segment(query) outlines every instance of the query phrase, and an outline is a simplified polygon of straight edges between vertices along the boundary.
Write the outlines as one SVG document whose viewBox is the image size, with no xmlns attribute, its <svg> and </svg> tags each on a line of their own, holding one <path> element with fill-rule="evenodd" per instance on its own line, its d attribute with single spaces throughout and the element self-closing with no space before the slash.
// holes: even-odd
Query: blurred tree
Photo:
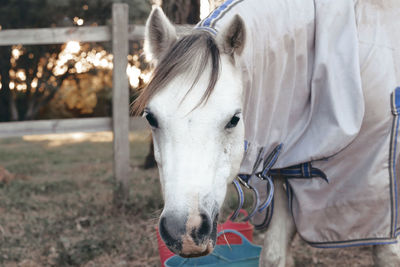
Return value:
<svg viewBox="0 0 400 267">
<path fill-rule="evenodd" d="M 2 88 L 0 88 L 0 121 L 19 120 L 30 120 L 36 117 L 40 109 L 49 103 L 65 80 L 78 75 L 75 66 L 75 62 L 71 59 L 66 61 L 62 71 L 57 71 L 57 65 L 55 61 L 59 58 L 59 54 L 66 46 L 58 45 L 47 45 L 43 46 L 26 46 L 0 47 L 0 72 Z M 62 26 L 99 25 L 109 24 L 111 20 L 111 5 L 115 2 L 125 2 L 130 4 L 130 23 L 144 23 L 150 9 L 150 3 L 146 0 L 128 0 L 124 1 L 112 0 L 0 0 L 0 29 L 33 28 Z"/>
<path fill-rule="evenodd" d="M 28 1 L 30 0 L 2 0 L 0 3 L 0 24 L 2 29 L 36 27 L 42 27 L 49 26 L 54 19 L 56 13 L 48 7 L 46 10 L 46 0 Z M 0 63 L 1 65 L 0 72 L 2 83 L 2 90 L 0 90 L 0 110 L 4 115 L 0 117 L 0 120 L 18 120 L 18 113 L 15 98 L 15 94 L 10 90 L 9 85 L 11 81 L 9 73 L 12 67 L 11 56 L 12 47 L 0 47 Z M 51 49 L 57 48 L 54 45 Z M 37 54 L 43 51 L 36 51 Z"/>
<path fill-rule="evenodd" d="M 200 19 L 200 0 L 162 0 L 162 7 L 164 11 L 167 16 L 173 23 L 178 24 L 193 24 L 197 23 Z"/>
</svg>

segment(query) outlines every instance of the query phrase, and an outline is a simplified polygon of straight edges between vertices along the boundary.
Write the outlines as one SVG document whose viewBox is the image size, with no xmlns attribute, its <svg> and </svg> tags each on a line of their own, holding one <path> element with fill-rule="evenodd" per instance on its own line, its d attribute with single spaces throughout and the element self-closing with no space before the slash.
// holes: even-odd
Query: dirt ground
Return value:
<svg viewBox="0 0 400 267">
<path fill-rule="evenodd" d="M 112 205 L 112 195 L 114 184 L 112 173 L 112 146 L 110 133 L 56 135 L 36 136 L 22 138 L 0 139 L 0 165 L 9 172 L 11 178 L 0 182 L 0 266 L 19 266 L 23 267 L 54 266 L 160 266 L 155 231 L 158 216 L 162 208 L 162 199 L 156 169 L 144 170 L 140 167 L 148 150 L 149 136 L 147 132 L 138 132 L 130 135 L 131 143 L 132 184 L 128 203 L 123 210 L 116 210 Z M 371 247 L 343 249 L 313 249 L 297 237 L 292 247 L 296 266 L 372 266 Z M 232 194 L 224 208 L 225 214 L 229 212 L 236 202 Z M 255 232 L 255 239 L 258 243 L 262 242 L 262 233 Z"/>
</svg>

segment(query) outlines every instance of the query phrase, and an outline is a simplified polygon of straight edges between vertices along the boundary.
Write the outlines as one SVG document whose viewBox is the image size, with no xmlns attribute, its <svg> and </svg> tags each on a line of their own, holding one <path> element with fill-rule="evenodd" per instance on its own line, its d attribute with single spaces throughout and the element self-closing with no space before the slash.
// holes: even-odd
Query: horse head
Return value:
<svg viewBox="0 0 400 267">
<path fill-rule="evenodd" d="M 147 22 L 145 45 L 146 53 L 156 61 L 152 79 L 135 103 L 137 109 L 142 111 L 152 129 L 155 156 L 158 166 L 165 205 L 159 221 L 160 235 L 170 250 L 184 257 L 194 257 L 209 254 L 215 247 L 218 215 L 226 194 L 227 186 L 238 173 L 244 150 L 244 126 L 242 118 L 243 87 L 241 74 L 236 62 L 243 49 L 245 40 L 245 29 L 243 20 L 237 15 L 228 26 L 216 36 L 203 30 L 195 29 L 183 37 L 178 38 L 174 27 L 159 8 L 154 8 Z"/>
</svg>

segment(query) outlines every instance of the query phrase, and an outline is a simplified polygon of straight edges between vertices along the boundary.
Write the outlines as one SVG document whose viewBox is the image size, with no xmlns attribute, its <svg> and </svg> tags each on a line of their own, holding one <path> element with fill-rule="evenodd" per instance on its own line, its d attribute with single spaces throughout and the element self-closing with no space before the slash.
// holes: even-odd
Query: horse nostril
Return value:
<svg viewBox="0 0 400 267">
<path fill-rule="evenodd" d="M 200 216 L 201 220 L 200 225 L 192 230 L 191 235 L 196 244 L 198 244 L 205 240 L 204 239 L 208 238 L 211 233 L 212 229 L 212 224 L 211 220 L 208 215 L 204 213 L 200 213 Z"/>
<path fill-rule="evenodd" d="M 199 237 L 202 236 L 209 235 L 211 232 L 211 221 L 209 217 L 206 214 L 202 213 L 200 214 L 202 221 L 198 231 Z"/>
<path fill-rule="evenodd" d="M 166 217 L 164 217 L 164 216 L 160 218 L 159 227 L 159 232 L 161 237 L 165 243 L 169 248 L 174 250 L 179 251 L 182 249 L 182 242 L 181 237 L 184 233 L 184 228 L 180 229 L 178 224 L 176 223 L 174 219 L 168 218 L 168 222 Z"/>
<path fill-rule="evenodd" d="M 206 255 L 203 253 L 209 253 L 212 249 L 215 243 L 216 229 L 216 222 L 214 222 L 206 212 L 197 213 L 190 216 L 179 216 L 170 212 L 165 212 L 161 217 L 159 223 L 159 232 L 162 239 L 171 251 L 177 254 L 188 256 L 195 256 Z"/>
</svg>

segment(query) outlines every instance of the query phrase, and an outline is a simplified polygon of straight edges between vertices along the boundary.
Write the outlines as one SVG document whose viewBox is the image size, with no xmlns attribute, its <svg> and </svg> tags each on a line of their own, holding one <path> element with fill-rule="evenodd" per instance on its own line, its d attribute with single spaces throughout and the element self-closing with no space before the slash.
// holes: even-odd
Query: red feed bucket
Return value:
<svg viewBox="0 0 400 267">
<path fill-rule="evenodd" d="M 217 226 L 217 232 L 221 232 L 223 230 L 233 229 L 241 233 L 242 234 L 251 242 L 253 241 L 253 233 L 254 227 L 248 222 L 250 221 L 244 222 L 234 222 L 229 220 L 224 223 Z M 227 233 L 218 237 L 217 241 L 217 245 L 230 244 L 240 244 L 242 243 L 242 239 L 238 236 L 232 233 Z M 245 217 L 247 216 L 247 212 L 245 210 L 241 210 L 240 213 L 242 213 Z"/>
<path fill-rule="evenodd" d="M 161 263 L 162 267 L 165 267 L 164 262 L 171 257 L 175 255 L 174 253 L 169 250 L 161 238 L 160 233 L 159 235 L 158 226 L 156 229 L 157 235 L 158 247 L 160 258 Z"/>
<path fill-rule="evenodd" d="M 229 220 L 224 223 L 217 226 L 217 231 L 219 232 L 223 230 L 232 229 L 237 231 L 241 233 L 251 242 L 253 241 L 253 233 L 254 227 L 248 222 L 233 222 Z M 171 257 L 176 255 L 168 249 L 165 244 L 161 238 L 159 233 L 158 228 L 156 228 L 157 236 L 158 246 L 162 267 L 164 267 L 164 262 Z M 229 243 L 230 244 L 241 244 L 242 241 L 240 237 L 231 233 L 227 233 L 218 237 L 217 241 L 217 245 L 221 245 Z M 239 211 L 245 216 L 247 216 L 247 212 L 244 210 Z"/>
</svg>

